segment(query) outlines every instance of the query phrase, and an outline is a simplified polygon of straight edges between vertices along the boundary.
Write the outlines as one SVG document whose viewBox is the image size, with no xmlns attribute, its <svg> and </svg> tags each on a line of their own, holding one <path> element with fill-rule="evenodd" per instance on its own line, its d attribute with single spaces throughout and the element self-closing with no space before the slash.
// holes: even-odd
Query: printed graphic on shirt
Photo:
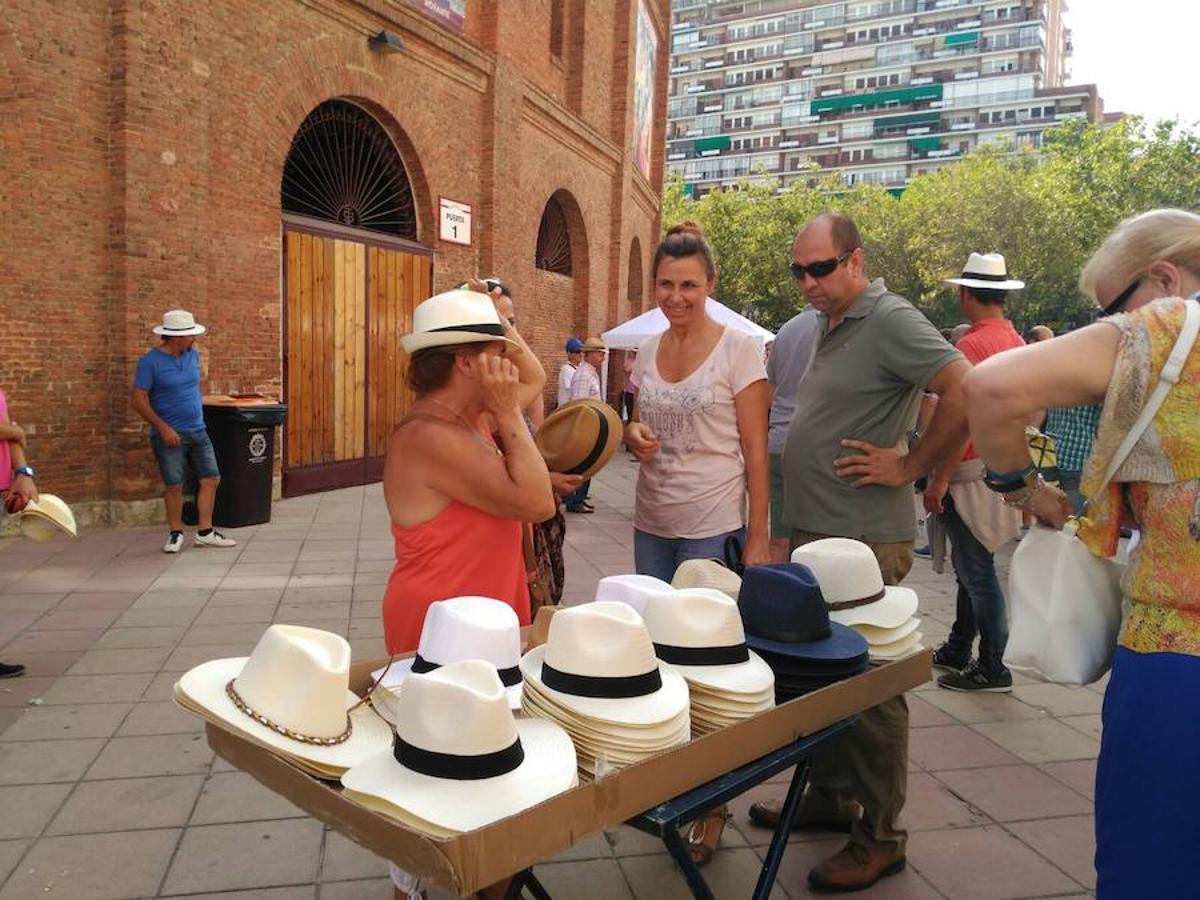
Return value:
<svg viewBox="0 0 1200 900">
<path fill-rule="evenodd" d="M 660 453 L 689 454 L 697 448 L 695 416 L 709 414 L 716 405 L 716 396 L 711 384 L 688 387 L 647 385 L 641 392 L 642 419 L 656 434 L 660 442 Z"/>
</svg>

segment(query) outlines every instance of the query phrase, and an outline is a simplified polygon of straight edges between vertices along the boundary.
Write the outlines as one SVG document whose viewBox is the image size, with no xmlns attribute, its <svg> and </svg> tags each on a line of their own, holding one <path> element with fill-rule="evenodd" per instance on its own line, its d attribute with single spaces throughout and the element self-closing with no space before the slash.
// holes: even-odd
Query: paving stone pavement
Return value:
<svg viewBox="0 0 1200 900">
<path fill-rule="evenodd" d="M 0 659 L 27 665 L 27 676 L 0 684 L 0 898 L 251 897 L 272 900 L 392 897 L 384 863 L 213 757 L 198 722 L 169 701 L 177 674 L 206 659 L 247 654 L 268 622 L 306 624 L 345 634 L 358 658 L 383 655 L 379 603 L 393 553 L 379 484 L 279 501 L 268 524 L 229 532 L 240 544 L 231 550 L 191 548 L 173 557 L 161 553 L 162 529 L 90 529 L 77 543 L 0 542 Z M 1004 898 L 1085 895 L 1094 889 L 1092 803 L 1102 686 L 1075 690 L 1021 681 L 1011 695 L 964 696 L 927 684 L 909 695 L 912 723 L 907 821 L 911 832 L 907 870 L 861 896 L 896 898 Z M 688 896 L 683 881 L 659 843 L 624 826 L 586 839 L 536 871 L 555 898 L 668 898 Z M 636 468 L 623 453 L 592 484 L 596 514 L 568 516 L 565 603 L 589 600 L 598 577 L 632 570 L 631 514 Z M 752 887 L 770 834 L 749 824 L 745 813 L 752 800 L 782 792 L 783 784 L 767 784 L 733 803 L 735 816 L 706 874 L 718 898 L 746 896 Z M 906 583 L 919 591 L 927 645 L 944 637 L 953 618 L 954 582 L 920 559 Z M 773 897 L 807 897 L 806 871 L 840 846 L 837 835 L 817 832 L 793 836 Z"/>
</svg>

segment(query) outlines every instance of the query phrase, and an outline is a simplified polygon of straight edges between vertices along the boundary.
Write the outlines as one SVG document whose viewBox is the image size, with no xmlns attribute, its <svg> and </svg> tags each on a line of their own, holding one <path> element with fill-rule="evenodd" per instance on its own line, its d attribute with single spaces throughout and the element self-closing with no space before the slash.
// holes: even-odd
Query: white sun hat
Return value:
<svg viewBox="0 0 1200 900">
<path fill-rule="evenodd" d="M 741 587 L 742 580 L 740 576 L 715 559 L 689 559 L 680 563 L 672 579 L 671 586 L 677 589 L 696 588 L 709 588 L 722 591 L 736 601 Z"/>
<path fill-rule="evenodd" d="M 658 657 L 676 668 L 688 682 L 695 682 L 728 694 L 755 694 L 773 688 L 774 675 L 767 663 L 747 647 L 743 626 L 736 601 L 725 593 L 715 588 L 688 588 L 652 599 L 647 607 L 644 618 Z"/>
<path fill-rule="evenodd" d="M 521 653 L 519 620 L 515 611 L 507 604 L 495 599 L 479 596 L 461 596 L 431 603 L 426 613 L 416 656 L 397 661 L 372 673 L 379 686 L 371 694 L 378 710 L 393 724 L 400 724 L 395 712 L 394 693 L 411 673 L 422 673 L 466 659 L 479 659 L 494 665 L 505 688 L 511 709 L 520 709 L 522 682 L 519 666 Z"/>
<path fill-rule="evenodd" d="M 904 638 L 917 630 L 920 625 L 921 619 L 914 617 L 895 628 L 882 628 L 871 625 L 861 625 L 855 626 L 855 630 L 866 639 L 871 650 L 878 646 L 895 642 Z"/>
<path fill-rule="evenodd" d="M 623 602 L 634 608 L 639 614 L 643 613 L 651 598 L 660 594 L 670 594 L 673 590 L 672 585 L 655 577 L 637 574 L 619 574 L 601 578 L 596 589 L 595 600 L 603 602 Z"/>
<path fill-rule="evenodd" d="M 351 768 L 341 778 L 343 786 L 354 794 L 375 797 L 402 810 L 414 818 L 452 832 L 469 832 L 514 814 L 573 787 L 578 782 L 575 750 L 566 731 L 548 721 L 514 719 L 504 687 L 493 666 L 480 660 L 465 660 L 409 676 L 398 694 L 397 709 L 402 721 L 392 748 Z"/>
<path fill-rule="evenodd" d="M 196 323 L 193 314 L 186 310 L 177 309 L 164 312 L 162 324 L 154 326 L 152 330 L 154 334 L 167 337 L 195 336 L 204 334 L 207 330 L 205 326 Z"/>
<path fill-rule="evenodd" d="M 659 661 L 641 616 L 626 603 L 600 601 L 560 610 L 551 619 L 546 643 L 523 655 L 520 666 L 527 683 L 557 706 L 582 718 L 616 723 L 654 725 L 687 714 L 688 688 L 682 676 L 670 666 Z"/>
<path fill-rule="evenodd" d="M 847 538 L 826 538 L 802 545 L 792 552 L 791 562 L 806 565 L 815 575 L 829 609 L 830 620 L 847 626 L 870 625 L 882 628 L 897 628 L 913 616 L 918 606 L 918 595 L 909 588 L 884 585 L 877 560 L 867 543 Z"/>
<path fill-rule="evenodd" d="M 391 746 L 391 727 L 348 689 L 351 651 L 346 639 L 330 632 L 295 625 L 277 624 L 268 627 L 249 656 L 208 661 L 186 672 L 176 684 L 177 695 L 185 708 L 239 731 L 267 747 L 337 773 Z"/>
<path fill-rule="evenodd" d="M 1025 288 L 1025 282 L 1008 277 L 1005 258 L 999 253 L 980 254 L 971 252 L 959 278 L 946 279 L 946 282 L 967 287 L 1005 291 Z"/>
<path fill-rule="evenodd" d="M 872 659 L 886 661 L 898 659 L 922 647 L 923 634 L 919 631 L 914 631 L 905 637 L 887 644 L 870 647 L 870 655 Z"/>
<path fill-rule="evenodd" d="M 419 304 L 413 312 L 413 330 L 401 338 L 403 349 L 410 354 L 431 347 L 446 347 L 474 343 L 501 341 L 514 344 L 505 334 L 504 326 L 491 298 L 478 292 L 459 289 L 435 295 Z"/>
<path fill-rule="evenodd" d="M 23 536 L 35 542 L 43 543 L 65 534 L 77 539 L 77 527 L 71 508 L 57 495 L 41 493 L 37 498 L 28 502 L 19 514 L 19 527 Z"/>
</svg>

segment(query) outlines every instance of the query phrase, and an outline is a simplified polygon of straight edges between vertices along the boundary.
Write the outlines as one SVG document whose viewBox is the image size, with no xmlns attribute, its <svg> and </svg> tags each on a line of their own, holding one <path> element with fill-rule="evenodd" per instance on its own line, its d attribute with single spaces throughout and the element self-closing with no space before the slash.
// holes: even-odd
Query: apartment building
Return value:
<svg viewBox="0 0 1200 900">
<path fill-rule="evenodd" d="M 1065 0 L 856 0 L 833 3 L 816 0 L 673 0 L 667 143 L 667 170 L 681 173 L 693 197 L 745 179 L 777 183 L 781 189 L 836 171 L 845 185 L 876 183 L 898 192 L 914 176 L 934 171 L 978 147 L 997 142 L 1015 151 L 1040 146 L 1046 129 L 1068 118 L 1102 119 L 1102 104 L 1094 85 L 1065 86 L 1072 36 L 1061 20 Z"/>
</svg>

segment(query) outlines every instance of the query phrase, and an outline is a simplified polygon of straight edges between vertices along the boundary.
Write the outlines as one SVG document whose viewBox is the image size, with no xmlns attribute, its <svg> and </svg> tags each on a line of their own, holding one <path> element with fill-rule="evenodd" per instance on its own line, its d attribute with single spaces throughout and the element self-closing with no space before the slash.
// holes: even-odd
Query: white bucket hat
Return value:
<svg viewBox="0 0 1200 900">
<path fill-rule="evenodd" d="M 522 682 L 519 666 L 521 653 L 519 618 L 509 605 L 495 599 L 478 596 L 462 596 L 432 603 L 426 612 L 416 656 L 395 662 L 371 674 L 375 680 L 383 679 L 372 693 L 373 702 L 386 719 L 396 725 L 402 724 L 396 716 L 395 692 L 411 673 L 428 672 L 442 666 L 468 659 L 482 660 L 495 666 L 506 691 L 511 709 L 519 709 L 521 705 Z"/>
<path fill-rule="evenodd" d="M 64 534 L 77 539 L 77 528 L 73 514 L 69 506 L 58 496 L 42 492 L 36 500 L 30 500 L 19 514 L 19 526 L 23 536 L 35 542 L 44 543 Z"/>
<path fill-rule="evenodd" d="M 909 588 L 884 585 L 877 560 L 867 543 L 847 538 L 826 538 L 802 545 L 792 552 L 791 562 L 806 565 L 815 575 L 829 609 L 830 620 L 847 626 L 872 625 L 881 628 L 897 628 L 913 616 L 918 606 L 918 595 Z"/>
<path fill-rule="evenodd" d="M 721 591 L 713 588 L 688 588 L 654 598 L 647 607 L 644 618 L 658 658 L 674 666 L 688 682 L 696 682 L 726 694 L 756 694 L 774 687 L 774 675 L 768 664 L 747 647 L 743 626 L 736 601 Z"/>
<path fill-rule="evenodd" d="M 655 577 L 637 574 L 621 574 L 602 577 L 596 587 L 595 600 L 602 602 L 622 602 L 634 608 L 639 614 L 643 613 L 651 598 L 660 594 L 669 594 L 673 592 L 672 585 Z"/>
<path fill-rule="evenodd" d="M 495 667 L 480 660 L 464 660 L 424 673 L 412 673 L 399 692 L 396 705 L 402 724 L 391 750 L 378 754 L 348 770 L 340 780 L 348 791 L 382 800 L 415 818 L 451 832 L 469 832 L 524 810 L 576 785 L 577 758 L 569 735 L 555 724 L 541 720 L 515 720 Z"/>
<path fill-rule="evenodd" d="M 741 587 L 742 580 L 740 576 L 715 559 L 689 559 L 680 563 L 672 579 L 671 586 L 677 589 L 696 588 L 709 588 L 721 591 L 736 601 Z"/>
<path fill-rule="evenodd" d="M 192 668 L 179 679 L 175 689 L 182 706 L 242 733 L 280 753 L 313 763 L 335 774 L 391 746 L 391 727 L 349 690 L 350 646 L 344 638 L 328 631 L 278 623 L 267 628 L 249 657 L 216 659 Z"/>
<path fill-rule="evenodd" d="M 538 693 L 567 711 L 585 719 L 636 725 L 655 725 L 685 714 L 688 707 L 688 688 L 682 676 L 670 666 L 659 661 L 642 618 L 627 603 L 595 602 L 560 610 L 551 619 L 546 643 L 526 653 L 520 662 L 523 675 Z"/>
<path fill-rule="evenodd" d="M 502 341 L 513 344 L 505 335 L 505 330 L 491 297 L 473 291 L 458 289 L 435 295 L 417 306 L 414 311 L 412 332 L 401 337 L 402 348 L 410 355 L 422 349 L 485 342 Z"/>
<path fill-rule="evenodd" d="M 190 311 L 177 309 L 164 312 L 162 324 L 152 328 L 154 334 L 167 337 L 193 336 L 204 334 L 207 330 L 205 326 L 196 323 L 193 315 Z"/>
<path fill-rule="evenodd" d="M 1005 259 L 1000 253 L 979 254 L 971 252 L 960 277 L 945 280 L 950 283 L 967 287 L 1005 291 L 1025 288 L 1025 282 L 1008 277 Z"/>
</svg>

